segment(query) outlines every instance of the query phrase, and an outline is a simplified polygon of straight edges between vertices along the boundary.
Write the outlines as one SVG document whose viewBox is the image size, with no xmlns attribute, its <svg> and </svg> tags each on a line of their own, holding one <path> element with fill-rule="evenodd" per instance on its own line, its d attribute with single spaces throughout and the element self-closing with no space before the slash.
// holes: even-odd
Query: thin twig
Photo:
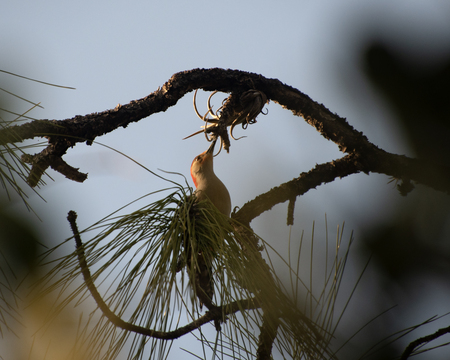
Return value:
<svg viewBox="0 0 450 360">
<path fill-rule="evenodd" d="M 417 339 L 409 344 L 401 355 L 400 360 L 405 360 L 409 358 L 409 357 L 414 351 L 418 346 L 425 344 L 438 338 L 446 334 L 450 333 L 450 325 L 449 327 L 443 328 L 438 330 L 434 333 Z"/>
</svg>

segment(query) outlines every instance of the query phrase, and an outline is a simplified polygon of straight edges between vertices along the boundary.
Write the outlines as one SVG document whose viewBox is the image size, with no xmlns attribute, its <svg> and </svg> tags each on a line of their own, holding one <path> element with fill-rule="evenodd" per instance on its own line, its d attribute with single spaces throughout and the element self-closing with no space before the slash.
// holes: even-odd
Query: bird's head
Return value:
<svg viewBox="0 0 450 360">
<path fill-rule="evenodd" d="M 201 178 L 206 176 L 211 173 L 213 173 L 213 154 L 216 141 L 215 139 L 210 146 L 206 151 L 195 157 L 191 165 L 191 176 L 195 185 L 197 189 Z"/>
</svg>

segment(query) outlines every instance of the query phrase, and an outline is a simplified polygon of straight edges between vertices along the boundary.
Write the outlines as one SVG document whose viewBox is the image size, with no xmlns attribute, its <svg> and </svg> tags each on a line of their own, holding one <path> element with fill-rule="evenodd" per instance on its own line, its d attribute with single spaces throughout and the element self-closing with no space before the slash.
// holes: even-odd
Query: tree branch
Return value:
<svg viewBox="0 0 450 360">
<path fill-rule="evenodd" d="M 361 171 L 362 166 L 355 155 L 348 155 L 340 159 L 327 163 L 318 165 L 313 169 L 308 172 L 301 173 L 299 177 L 273 188 L 267 192 L 258 196 L 254 199 L 246 203 L 242 207 L 233 217 L 239 222 L 248 227 L 251 221 L 262 213 L 269 210 L 277 204 L 282 203 L 298 196 L 302 195 L 308 191 L 324 183 L 328 183 L 334 181 L 337 177 L 341 178 L 351 174 L 357 173 Z"/>
<path fill-rule="evenodd" d="M 14 126 L 0 130 L 0 145 L 38 137 L 48 137 L 51 144 L 65 142 L 65 150 L 53 151 L 52 155 L 61 157 L 67 149 L 76 143 L 85 141 L 89 144 L 97 137 L 110 132 L 120 127 L 127 127 L 130 123 L 138 121 L 153 114 L 167 110 L 186 94 L 195 89 L 231 93 L 231 103 L 240 106 L 235 95 L 251 90 L 257 90 L 269 100 L 275 101 L 283 107 L 292 111 L 294 115 L 301 116 L 311 125 L 315 127 L 324 137 L 336 143 L 341 151 L 358 156 L 358 168 L 354 167 L 351 173 L 362 171 L 383 173 L 401 179 L 408 179 L 450 194 L 450 168 L 424 160 L 416 160 L 402 156 L 387 153 L 368 141 L 367 137 L 348 124 L 346 120 L 331 112 L 323 105 L 316 102 L 298 90 L 275 79 L 269 79 L 257 74 L 242 71 L 214 68 L 212 69 L 195 69 L 174 74 L 161 88 L 143 98 L 124 105 L 119 105 L 114 109 L 58 121 L 54 120 L 37 120 L 21 125 Z M 76 178 L 80 181 L 82 176 L 77 174 Z M 44 171 L 40 168 L 36 175 Z M 54 159 L 43 163 L 55 162 Z"/>
<path fill-rule="evenodd" d="M 251 221 L 262 213 L 269 210 L 274 206 L 289 200 L 321 185 L 349 175 L 361 172 L 367 173 L 372 172 L 384 174 L 406 181 L 414 180 L 416 182 L 446 193 L 450 194 L 450 168 L 432 163 L 430 161 L 413 159 L 400 155 L 391 154 L 374 146 L 362 154 L 354 152 L 334 161 L 318 165 L 308 172 L 301 173 L 299 177 L 275 187 L 243 205 L 242 207 L 233 217 L 247 227 Z"/>
<path fill-rule="evenodd" d="M 357 132 L 342 118 L 332 113 L 323 105 L 315 102 L 298 90 L 283 83 L 276 79 L 268 79 L 258 74 L 235 70 L 226 70 L 218 68 L 211 69 L 195 69 L 174 74 L 161 88 L 143 98 L 124 105 L 119 105 L 114 109 L 63 120 L 35 120 L 25 124 L 14 126 L 0 130 L 0 145 L 45 136 L 70 136 L 76 142 L 92 141 L 97 137 L 110 132 L 120 127 L 127 127 L 130 123 L 138 121 L 155 113 L 165 111 L 172 106 L 187 93 L 195 89 L 202 89 L 206 91 L 212 91 L 216 90 L 227 93 L 242 93 L 251 89 L 260 91 L 270 100 L 277 102 L 285 108 L 291 110 L 295 115 L 304 117 L 306 121 L 315 127 L 327 138 L 339 144 L 342 151 L 349 151 L 361 147 L 361 137 L 367 140 L 361 133 Z"/>
<path fill-rule="evenodd" d="M 256 357 L 257 360 L 270 360 L 271 358 L 273 344 L 277 335 L 278 327 L 279 323 L 278 319 L 273 318 L 270 312 L 264 312 L 262 325 L 260 327 L 260 331 L 258 343 L 258 347 Z"/>
<path fill-rule="evenodd" d="M 33 165 L 27 179 L 28 184 L 32 187 L 37 185 L 45 171 L 50 167 L 64 175 L 68 179 L 79 182 L 83 182 L 87 178 L 87 174 L 79 172 L 77 168 L 72 167 L 65 162 L 62 157 L 70 146 L 69 144 L 65 144 L 61 141 L 57 141 L 55 144 L 51 144 L 40 153 L 35 155 L 23 154 L 21 158 L 23 162 Z"/>
<path fill-rule="evenodd" d="M 417 339 L 409 344 L 401 355 L 400 360 L 405 360 L 409 358 L 417 347 L 432 341 L 446 334 L 450 333 L 450 326 L 445 328 L 440 329 L 434 333 Z"/>
<path fill-rule="evenodd" d="M 86 260 L 83 246 L 76 222 L 77 215 L 75 211 L 69 211 L 67 218 L 70 224 L 75 240 L 78 259 L 83 277 L 86 285 L 89 291 L 100 309 L 112 324 L 125 330 L 134 332 L 146 336 L 156 338 L 163 340 L 173 340 L 195 330 L 209 322 L 237 312 L 243 309 L 248 310 L 259 308 L 258 301 L 254 298 L 237 301 L 222 306 L 216 307 L 209 311 L 199 318 L 184 326 L 168 332 L 153 330 L 124 321 L 113 312 L 112 312 L 99 293 L 92 279 Z"/>
</svg>

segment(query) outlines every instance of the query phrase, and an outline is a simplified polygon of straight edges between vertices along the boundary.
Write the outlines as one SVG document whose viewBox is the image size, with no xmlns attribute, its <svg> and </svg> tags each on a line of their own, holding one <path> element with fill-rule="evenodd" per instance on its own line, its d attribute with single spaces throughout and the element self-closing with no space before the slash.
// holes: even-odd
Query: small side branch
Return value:
<svg viewBox="0 0 450 360">
<path fill-rule="evenodd" d="M 32 167 L 27 179 L 28 184 L 32 187 L 37 185 L 45 171 L 50 167 L 64 175 L 67 178 L 78 182 L 82 182 L 87 178 L 87 174 L 79 172 L 78 169 L 67 164 L 62 158 L 69 148 L 75 145 L 75 140 L 62 137 L 57 137 L 53 138 L 49 137 L 49 145 L 39 153 L 34 155 L 23 154 L 21 160 L 33 166 Z"/>
<path fill-rule="evenodd" d="M 186 325 L 175 330 L 166 332 L 150 329 L 127 322 L 122 319 L 112 312 L 99 293 L 92 279 L 86 260 L 84 250 L 84 246 L 81 239 L 76 222 L 77 215 L 75 211 L 69 211 L 67 218 L 70 224 L 75 240 L 78 259 L 86 286 L 100 309 L 110 322 L 116 326 L 125 330 L 134 332 L 146 336 L 164 340 L 172 340 L 180 337 L 199 328 L 205 324 L 210 322 L 216 319 L 223 314 L 226 316 L 237 312 L 243 309 L 248 310 L 259 308 L 257 300 L 253 298 L 240 301 L 236 301 L 226 305 L 216 307 L 199 318 Z"/>
<path fill-rule="evenodd" d="M 51 145 L 50 145 L 40 153 L 35 155 L 23 154 L 21 159 L 32 166 L 31 170 L 27 178 L 27 182 L 31 187 L 35 187 L 37 185 L 45 171 L 50 167 L 63 175 L 69 179 L 78 182 L 83 182 L 87 179 L 87 174 L 80 172 L 78 168 L 75 168 L 66 163 L 62 158 L 62 155 L 66 152 L 67 148 L 61 153 L 56 153 L 55 148 Z"/>
<path fill-rule="evenodd" d="M 391 154 L 376 147 L 364 154 L 352 153 L 333 161 L 317 165 L 309 171 L 301 173 L 299 177 L 275 187 L 263 194 L 246 203 L 233 217 L 247 227 L 251 221 L 262 213 L 269 210 L 276 205 L 290 200 L 295 197 L 300 196 L 322 184 L 329 183 L 336 179 L 363 172 L 367 174 L 371 172 L 383 174 L 397 178 L 407 178 L 409 182 L 412 180 L 440 191 L 450 194 L 450 169 L 444 166 L 438 166 L 425 160 L 414 159 L 399 155 Z"/>
<path fill-rule="evenodd" d="M 446 334 L 450 333 L 450 326 L 445 328 L 440 329 L 434 333 L 417 339 L 409 344 L 401 355 L 400 360 L 407 360 L 413 353 L 415 349 L 421 345 L 425 344 L 434 340 Z"/>
<path fill-rule="evenodd" d="M 264 212 L 269 210 L 276 205 L 291 200 L 324 183 L 328 183 L 333 181 L 337 178 L 341 178 L 362 171 L 363 167 L 359 162 L 356 156 L 350 154 L 342 158 L 331 162 L 318 165 L 308 172 L 301 173 L 299 177 L 273 188 L 267 192 L 258 196 L 254 199 L 248 202 L 236 213 L 232 217 L 246 226 L 249 226 L 250 222 Z"/>
<path fill-rule="evenodd" d="M 287 226 L 294 225 L 294 215 L 296 199 L 296 196 L 293 196 L 290 200 L 289 198 L 287 217 Z"/>
</svg>

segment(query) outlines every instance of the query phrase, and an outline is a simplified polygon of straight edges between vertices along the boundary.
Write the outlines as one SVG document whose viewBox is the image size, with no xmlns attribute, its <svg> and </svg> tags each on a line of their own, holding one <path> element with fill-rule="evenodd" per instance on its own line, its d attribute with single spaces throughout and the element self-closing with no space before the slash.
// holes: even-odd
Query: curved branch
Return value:
<svg viewBox="0 0 450 360">
<path fill-rule="evenodd" d="M 350 154 L 340 159 L 327 163 L 318 165 L 308 172 L 301 173 L 299 177 L 273 188 L 267 192 L 260 195 L 243 205 L 241 209 L 235 214 L 232 217 L 247 227 L 251 221 L 262 213 L 269 210 L 277 204 L 282 203 L 298 196 L 302 195 L 308 191 L 324 183 L 328 183 L 334 181 L 337 177 L 341 178 L 351 174 L 360 172 L 362 167 L 359 163 L 356 155 Z"/>
<path fill-rule="evenodd" d="M 22 140 L 46 136 L 66 136 L 78 138 L 77 142 L 92 141 L 97 137 L 110 132 L 119 127 L 127 127 L 130 123 L 138 121 L 155 113 L 166 111 L 170 107 L 175 105 L 186 93 L 200 88 L 207 91 L 219 91 L 229 93 L 236 92 L 241 93 L 250 89 L 258 90 L 264 93 L 268 100 L 275 101 L 295 114 L 302 117 L 321 132 L 325 137 L 339 144 L 343 151 L 349 151 L 360 146 L 356 138 L 361 137 L 362 133 L 357 132 L 342 118 L 332 113 L 323 105 L 315 102 L 300 91 L 287 85 L 276 79 L 269 79 L 257 74 L 236 70 L 228 70 L 217 68 L 211 69 L 195 69 L 174 74 L 162 87 L 142 99 L 136 100 L 124 105 L 118 105 L 114 109 L 82 116 L 78 115 L 70 119 L 60 120 L 35 120 L 25 124 L 14 126 L 0 130 L 0 145 Z"/>
<path fill-rule="evenodd" d="M 259 308 L 258 302 L 253 298 L 240 301 L 236 301 L 226 305 L 216 307 L 199 318 L 184 326 L 168 332 L 153 330 L 124 321 L 113 312 L 104 301 L 97 289 L 93 281 L 87 264 L 81 239 L 76 222 L 77 215 L 75 211 L 69 211 L 67 218 L 70 224 L 75 239 L 78 258 L 82 273 L 87 287 L 101 311 L 108 319 L 112 324 L 125 330 L 134 332 L 142 335 L 165 340 L 173 340 L 197 329 L 203 325 L 213 320 L 222 319 L 222 317 L 243 310 L 241 309 L 249 310 Z"/>
<path fill-rule="evenodd" d="M 174 74 L 161 88 L 141 99 L 133 101 L 125 105 L 119 105 L 114 109 L 58 121 L 54 120 L 37 120 L 21 125 L 14 126 L 0 130 L 0 145 L 32 138 L 48 136 L 50 142 L 68 141 L 70 144 L 64 150 L 78 142 L 86 141 L 89 145 L 95 138 L 159 112 L 166 110 L 189 92 L 200 88 L 207 91 L 219 91 L 234 94 L 241 94 L 250 89 L 262 92 L 268 99 L 278 103 L 298 116 L 302 116 L 309 124 L 313 126 L 326 138 L 336 143 L 341 151 L 351 154 L 357 154 L 364 165 L 359 171 L 383 173 L 401 179 L 406 179 L 418 182 L 440 191 L 450 193 L 450 168 L 424 160 L 416 160 L 402 156 L 387 153 L 368 141 L 367 137 L 348 124 L 346 120 L 333 113 L 323 105 L 316 102 L 298 90 L 275 79 L 269 79 L 257 74 L 242 71 L 215 68 L 211 69 L 195 69 Z M 60 151 L 54 154 L 61 157 Z"/>
<path fill-rule="evenodd" d="M 247 227 L 251 221 L 262 213 L 269 210 L 274 206 L 297 197 L 318 186 L 352 174 L 363 172 L 367 174 L 371 172 L 379 173 L 408 181 L 411 180 L 449 194 L 450 190 L 450 168 L 434 164 L 429 161 L 409 158 L 405 156 L 392 154 L 374 147 L 362 154 L 354 152 L 334 161 L 318 165 L 308 172 L 301 173 L 299 177 L 275 187 L 246 203 L 233 217 Z"/>
</svg>

